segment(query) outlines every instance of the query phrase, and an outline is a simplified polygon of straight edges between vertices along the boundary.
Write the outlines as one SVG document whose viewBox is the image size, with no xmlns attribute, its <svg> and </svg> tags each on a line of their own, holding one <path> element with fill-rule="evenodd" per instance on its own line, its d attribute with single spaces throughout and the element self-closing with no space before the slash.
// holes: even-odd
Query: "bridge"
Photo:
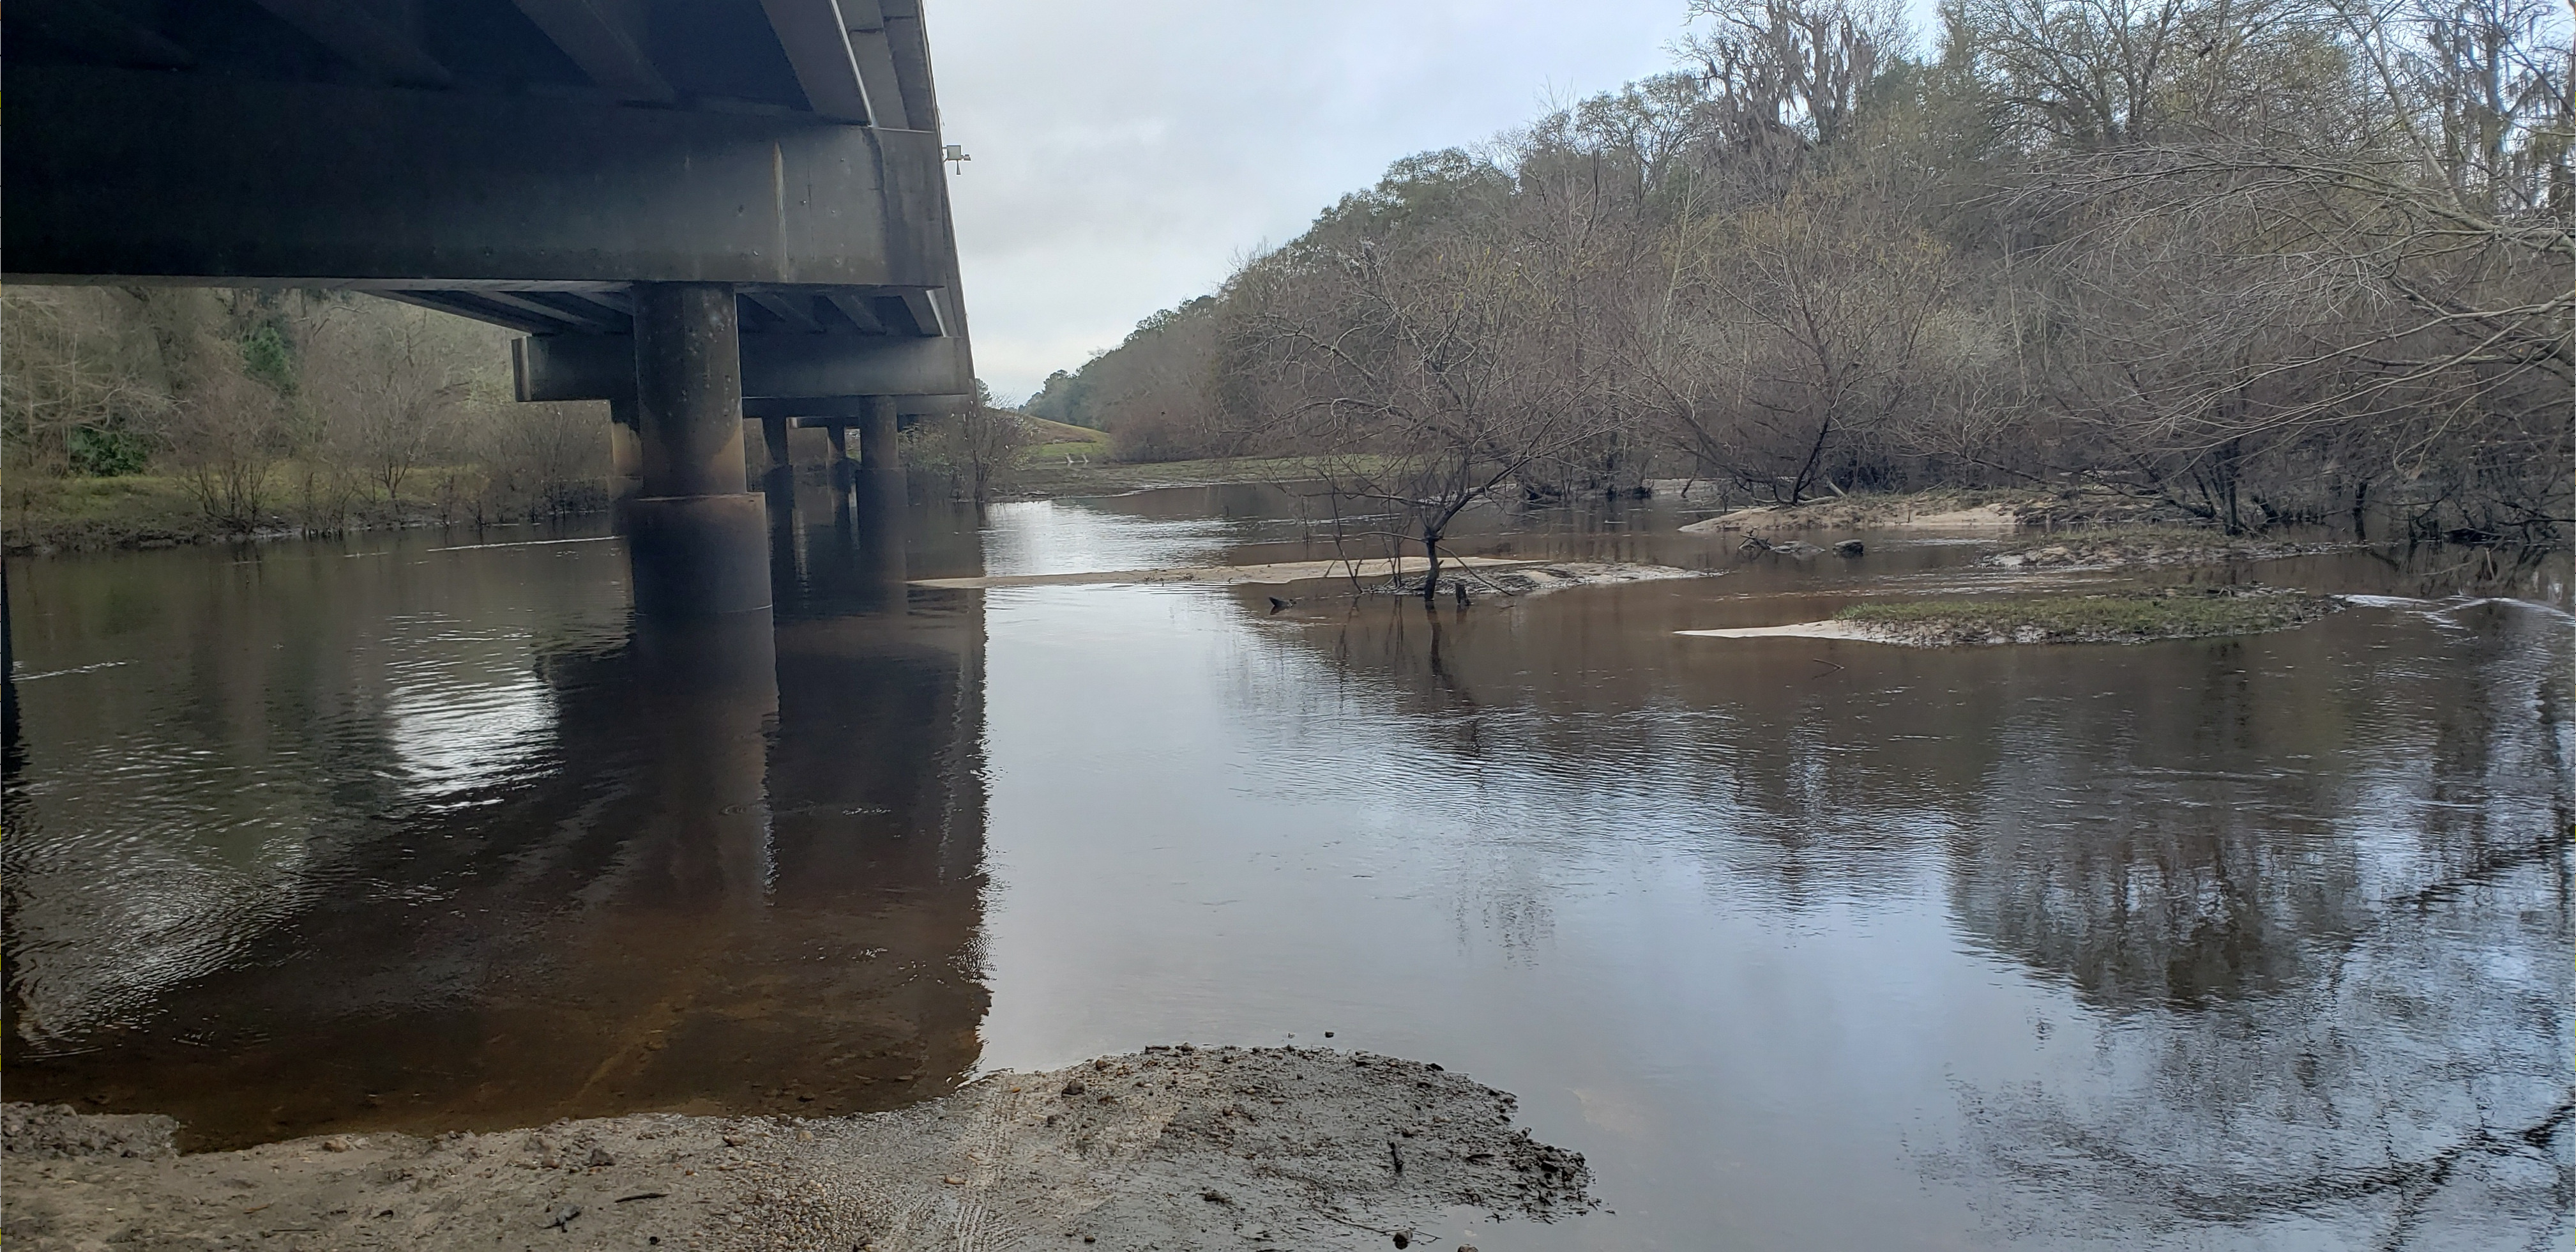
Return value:
<svg viewBox="0 0 2576 1252">
<path fill-rule="evenodd" d="M 783 463 L 788 422 L 859 429 L 862 466 L 893 467 L 898 424 L 970 403 L 974 387 L 926 30 L 918 0 L 13 0 L 4 13 L 10 112 L 0 162 L 0 261 L 10 282 L 340 287 L 510 327 L 520 400 L 607 400 L 619 458 L 641 478 L 627 512 L 638 608 L 665 613 L 732 612 L 770 604 L 763 502 L 747 490 L 743 420 L 763 421 L 775 463 Z"/>
</svg>

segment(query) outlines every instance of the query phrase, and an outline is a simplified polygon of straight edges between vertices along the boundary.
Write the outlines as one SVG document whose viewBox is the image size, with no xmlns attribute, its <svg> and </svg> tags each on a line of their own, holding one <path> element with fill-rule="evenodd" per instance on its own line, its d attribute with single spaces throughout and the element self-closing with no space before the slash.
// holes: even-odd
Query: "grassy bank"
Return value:
<svg viewBox="0 0 2576 1252">
<path fill-rule="evenodd" d="M 2261 633 L 2304 625 L 2342 606 L 2331 598 L 2260 588 L 2210 588 L 2147 593 L 1865 603 L 1846 608 L 1835 617 L 1900 642 L 1934 645 L 1957 644 L 2080 642 L 2135 643 L 2158 640 Z"/>
<path fill-rule="evenodd" d="M 1031 442 L 1022 454 L 1024 464 L 1043 464 L 1070 461 L 1077 462 L 1109 460 L 1114 446 L 1107 432 L 1022 414 L 1019 419 Z"/>
<path fill-rule="evenodd" d="M 607 485 L 588 479 L 526 484 L 495 482 L 479 467 L 434 467 L 414 473 L 399 496 L 353 486 L 325 469 L 291 462 L 272 467 L 260 488 L 260 504 L 250 519 L 222 518 L 204 506 L 186 479 L 173 475 L 139 474 L 105 478 L 23 476 L 9 485 L 0 519 L 0 543 L 10 555 L 162 547 L 240 538 L 440 525 L 496 525 L 605 508 Z"/>
</svg>

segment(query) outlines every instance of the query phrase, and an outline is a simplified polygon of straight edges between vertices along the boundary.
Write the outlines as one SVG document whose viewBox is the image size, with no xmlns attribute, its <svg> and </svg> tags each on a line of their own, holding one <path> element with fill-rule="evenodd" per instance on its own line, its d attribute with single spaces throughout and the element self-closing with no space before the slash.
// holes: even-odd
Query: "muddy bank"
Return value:
<svg viewBox="0 0 2576 1252">
<path fill-rule="evenodd" d="M 1828 620 L 1767 627 L 1682 631 L 1682 635 L 1719 638 L 1789 637 L 1852 640 L 1910 646 L 2082 643 L 2134 643 L 2261 633 L 2298 627 L 2346 606 L 2343 599 L 2260 587 L 2234 587 L 2125 594 L 1888 602 L 1854 605 Z"/>
<path fill-rule="evenodd" d="M 636 1115 L 485 1134 L 331 1136 L 202 1155 L 172 1156 L 167 1118 L 97 1118 L 9 1105 L 4 1235 L 14 1249 L 364 1248 L 983 1249 L 1096 1245 L 1113 1248 L 1379 1248 L 1417 1242 L 1454 1205 L 1502 1218 L 1546 1221 L 1591 1210 L 1584 1159 L 1511 1128 L 1514 1098 L 1427 1064 L 1369 1055 L 1290 1049 L 1181 1047 L 1103 1058 L 1052 1073 L 1000 1074 L 906 1111 L 817 1120 Z"/>
</svg>

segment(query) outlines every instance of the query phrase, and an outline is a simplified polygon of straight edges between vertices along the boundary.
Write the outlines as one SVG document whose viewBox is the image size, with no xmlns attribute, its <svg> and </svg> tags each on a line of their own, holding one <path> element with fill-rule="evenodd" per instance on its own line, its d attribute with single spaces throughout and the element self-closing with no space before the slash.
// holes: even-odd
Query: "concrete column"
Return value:
<svg viewBox="0 0 2576 1252">
<path fill-rule="evenodd" d="M 803 579 L 798 541 L 796 488 L 789 440 L 790 420 L 782 415 L 760 418 L 768 466 L 762 477 L 761 491 L 765 494 L 769 529 L 770 570 L 773 607 L 782 600 L 797 598 Z"/>
<path fill-rule="evenodd" d="M 824 427 L 829 445 L 828 461 L 829 478 L 835 497 L 837 513 L 846 509 L 855 476 L 856 468 L 849 455 L 847 426 L 836 422 Z"/>
<path fill-rule="evenodd" d="M 610 436 L 612 463 L 615 476 L 612 486 L 612 503 L 621 514 L 627 502 L 642 494 L 642 449 L 638 430 L 637 403 L 632 397 L 610 399 Z"/>
<path fill-rule="evenodd" d="M 901 470 L 864 470 L 854 474 L 853 513 L 858 573 L 865 592 L 861 601 L 872 610 L 901 612 L 906 602 L 907 588 L 906 532 L 908 517 L 907 483 Z"/>
<path fill-rule="evenodd" d="M 796 515 L 796 492 L 792 454 L 789 444 L 789 418 L 779 416 L 760 418 L 768 466 L 762 477 L 761 490 L 766 497 L 771 534 L 773 599 L 783 585 L 781 579 L 794 580 L 793 537 Z"/>
<path fill-rule="evenodd" d="M 831 463 L 837 466 L 848 462 L 847 437 L 847 426 L 836 423 L 825 427 L 830 448 Z"/>
<path fill-rule="evenodd" d="M 777 476 L 783 473 L 792 476 L 792 454 L 789 443 L 789 421 L 785 416 L 760 418 L 770 475 Z"/>
<path fill-rule="evenodd" d="M 864 413 L 858 419 L 861 441 L 860 468 L 864 470 L 900 470 L 902 466 L 898 432 L 898 414 L 895 399 L 891 396 L 866 396 Z"/>
<path fill-rule="evenodd" d="M 729 284 L 655 283 L 634 285 L 638 417 L 643 443 L 644 494 L 648 497 L 673 498 L 738 494 L 746 490 L 746 464 L 740 425 L 741 376 L 734 296 Z"/>
<path fill-rule="evenodd" d="M 633 286 L 641 495 L 628 510 L 637 608 L 649 614 L 689 616 L 765 609 L 771 602 L 763 503 L 747 491 L 740 396 L 740 369 L 734 294 L 729 284 L 640 282 Z"/>
</svg>

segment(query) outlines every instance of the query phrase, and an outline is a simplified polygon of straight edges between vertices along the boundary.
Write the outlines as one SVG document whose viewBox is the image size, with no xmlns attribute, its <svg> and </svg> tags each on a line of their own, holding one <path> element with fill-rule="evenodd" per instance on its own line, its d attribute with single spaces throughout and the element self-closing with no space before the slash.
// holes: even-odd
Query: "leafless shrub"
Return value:
<svg viewBox="0 0 2576 1252">
<path fill-rule="evenodd" d="M 502 336 L 427 310 L 372 301 L 365 304 L 343 303 L 327 308 L 307 333 L 307 399 L 321 412 L 325 459 L 358 473 L 388 500 L 398 499 L 405 483 L 433 452 L 454 442 L 451 428 L 474 398 L 476 367 L 499 353 Z"/>
<path fill-rule="evenodd" d="M 932 417 L 914 428 L 906 437 L 912 462 L 949 478 L 957 495 L 982 507 L 1007 489 L 1018 471 L 1021 452 L 1031 443 L 1030 432 L 1018 413 L 993 404 L 989 391 L 978 381 L 976 402 L 959 413 Z"/>
<path fill-rule="evenodd" d="M 272 472 L 290 450 L 287 400 L 267 385 L 249 376 L 227 344 L 203 344 L 192 354 L 185 388 L 179 392 L 170 421 L 170 446 L 180 479 L 210 521 L 231 532 L 248 533 L 268 525 Z"/>
</svg>

